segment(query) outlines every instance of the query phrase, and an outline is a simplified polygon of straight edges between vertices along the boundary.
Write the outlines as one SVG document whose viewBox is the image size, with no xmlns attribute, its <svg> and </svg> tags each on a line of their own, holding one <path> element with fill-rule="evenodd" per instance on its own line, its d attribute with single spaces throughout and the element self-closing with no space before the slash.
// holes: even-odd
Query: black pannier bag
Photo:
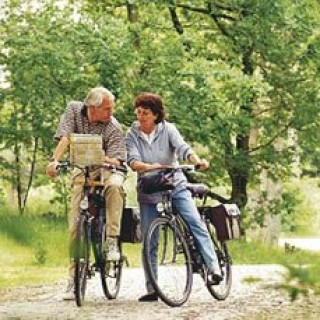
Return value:
<svg viewBox="0 0 320 320">
<path fill-rule="evenodd" d="M 150 194 L 174 189 L 173 175 L 172 171 L 167 172 L 164 170 L 159 170 L 161 171 L 150 172 L 143 175 L 139 178 L 138 184 L 138 188 L 143 192 L 147 194 Z"/>
<path fill-rule="evenodd" d="M 124 208 L 122 217 L 121 226 L 120 237 L 119 237 L 122 242 L 129 243 L 136 243 L 141 242 L 141 230 L 140 217 L 140 213 L 138 208 Z"/>
<path fill-rule="evenodd" d="M 206 218 L 213 224 L 217 232 L 217 236 L 218 240 L 223 241 L 240 238 L 242 234 L 241 224 L 241 220 L 240 211 L 236 204 L 222 204 L 212 207 L 202 207 L 198 208 L 200 212 L 204 213 Z"/>
</svg>

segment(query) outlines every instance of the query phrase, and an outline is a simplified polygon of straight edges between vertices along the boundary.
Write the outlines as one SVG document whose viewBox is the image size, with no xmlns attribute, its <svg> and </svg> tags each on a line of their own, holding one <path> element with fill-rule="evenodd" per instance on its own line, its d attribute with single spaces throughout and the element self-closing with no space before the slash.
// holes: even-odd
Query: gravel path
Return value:
<svg viewBox="0 0 320 320">
<path fill-rule="evenodd" d="M 272 265 L 246 266 L 233 266 L 233 285 L 231 293 L 226 301 L 217 301 L 211 297 L 199 276 L 195 275 L 193 289 L 189 301 L 183 306 L 179 308 L 171 308 L 161 302 L 143 303 L 137 302 L 137 298 L 144 293 L 143 273 L 141 269 L 124 269 L 123 281 L 118 298 L 112 301 L 104 299 L 98 275 L 93 279 L 89 281 L 85 305 L 81 308 L 77 308 L 74 301 L 62 301 L 61 297 L 65 285 L 65 281 L 50 287 L 46 285 L 4 290 L 0 291 L 0 319 L 92 319 L 161 320 L 181 319 L 186 320 L 192 319 L 229 320 L 237 319 L 242 320 L 246 319 L 255 320 L 275 319 L 288 320 L 320 320 L 320 298 L 302 299 L 291 303 L 286 294 L 269 287 L 282 280 L 283 270 L 280 266 Z M 250 284 L 242 279 L 249 277 L 256 277 L 262 280 Z"/>
</svg>

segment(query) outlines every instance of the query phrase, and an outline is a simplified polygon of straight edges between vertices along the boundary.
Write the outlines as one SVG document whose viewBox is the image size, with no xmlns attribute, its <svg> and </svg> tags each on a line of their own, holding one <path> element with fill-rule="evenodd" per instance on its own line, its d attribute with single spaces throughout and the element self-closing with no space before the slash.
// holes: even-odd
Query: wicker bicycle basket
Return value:
<svg viewBox="0 0 320 320">
<path fill-rule="evenodd" d="M 74 165 L 83 166 L 102 165 L 103 161 L 102 137 L 100 135 L 88 134 L 72 134 L 70 138 L 70 163 Z"/>
</svg>

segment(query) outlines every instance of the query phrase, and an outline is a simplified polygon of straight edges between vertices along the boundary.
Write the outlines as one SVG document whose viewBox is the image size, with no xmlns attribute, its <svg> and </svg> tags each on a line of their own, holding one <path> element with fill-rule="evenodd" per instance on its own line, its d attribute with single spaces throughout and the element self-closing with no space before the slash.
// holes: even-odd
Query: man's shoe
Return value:
<svg viewBox="0 0 320 320">
<path fill-rule="evenodd" d="M 72 279 L 70 278 L 68 282 L 67 288 L 63 295 L 62 299 L 67 301 L 69 300 L 73 300 L 75 299 L 74 288 L 74 281 L 72 277 Z"/>
<path fill-rule="evenodd" d="M 120 260 L 120 251 L 119 251 L 117 238 L 113 238 L 109 237 L 106 242 L 107 246 L 107 260 L 110 261 L 116 261 Z"/>
<path fill-rule="evenodd" d="M 157 293 L 153 292 L 152 293 L 148 293 L 142 296 L 137 300 L 140 302 L 149 302 L 156 301 L 158 300 L 158 296 Z"/>
</svg>

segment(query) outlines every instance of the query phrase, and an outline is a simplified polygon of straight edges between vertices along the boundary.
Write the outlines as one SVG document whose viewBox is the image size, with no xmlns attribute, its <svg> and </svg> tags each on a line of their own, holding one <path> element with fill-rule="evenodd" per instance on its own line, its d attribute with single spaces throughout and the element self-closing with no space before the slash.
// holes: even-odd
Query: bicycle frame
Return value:
<svg viewBox="0 0 320 320">
<path fill-rule="evenodd" d="M 191 255 L 193 270 L 194 273 L 198 273 L 202 270 L 204 263 L 203 259 L 196 245 L 195 240 L 193 236 L 187 223 L 177 211 L 173 208 L 172 203 L 172 191 L 166 191 L 162 193 L 162 200 L 163 210 L 158 214 L 161 216 L 167 217 L 168 221 L 183 234 L 189 249 Z M 216 240 L 210 235 L 212 240 L 216 247 Z M 167 239 L 165 239 L 166 242 L 164 246 L 165 251 L 167 247 Z M 167 256 L 164 251 L 162 257 Z"/>
<path fill-rule="evenodd" d="M 80 169 L 84 176 L 84 181 L 82 186 L 83 190 L 83 195 L 79 205 L 79 215 L 77 219 L 77 235 L 74 246 L 75 272 L 75 292 L 76 302 L 79 307 L 83 304 L 87 278 L 89 279 L 94 275 L 96 270 L 100 272 L 103 290 L 105 295 L 108 299 L 115 299 L 119 290 L 122 266 L 127 257 L 122 256 L 121 244 L 119 240 L 120 256 L 120 261 L 108 261 L 105 256 L 106 224 L 105 208 L 104 185 L 101 181 L 92 181 L 90 177 L 90 167 L 79 168 L 75 166 Z M 126 172 L 126 169 L 106 164 L 100 167 L 104 168 Z M 94 263 L 91 262 L 91 247 L 94 255 Z M 62 169 L 71 166 L 67 163 L 61 165 Z M 97 214 L 90 212 L 94 204 Z"/>
<path fill-rule="evenodd" d="M 158 205 L 159 217 L 154 220 L 148 227 L 144 240 L 143 250 L 146 268 L 147 273 L 155 290 L 163 301 L 170 306 L 176 307 L 181 305 L 186 302 L 190 294 L 192 285 L 192 273 L 199 273 L 204 280 L 207 288 L 212 296 L 218 300 L 225 300 L 229 294 L 231 283 L 231 258 L 228 252 L 227 244 L 216 239 L 215 233 L 204 215 L 200 215 L 205 224 L 215 249 L 223 277 L 223 281 L 219 282 L 209 279 L 210 272 L 206 266 L 195 238 L 192 234 L 189 226 L 180 213 L 174 209 L 172 199 L 172 191 L 163 191 L 161 205 Z M 205 194 L 208 190 L 208 188 L 197 189 L 197 193 L 192 194 L 198 196 Z M 154 256 L 155 244 L 158 251 L 157 258 Z M 178 170 L 181 168 L 172 168 L 172 170 Z M 167 166 L 164 170 L 168 170 Z"/>
</svg>

